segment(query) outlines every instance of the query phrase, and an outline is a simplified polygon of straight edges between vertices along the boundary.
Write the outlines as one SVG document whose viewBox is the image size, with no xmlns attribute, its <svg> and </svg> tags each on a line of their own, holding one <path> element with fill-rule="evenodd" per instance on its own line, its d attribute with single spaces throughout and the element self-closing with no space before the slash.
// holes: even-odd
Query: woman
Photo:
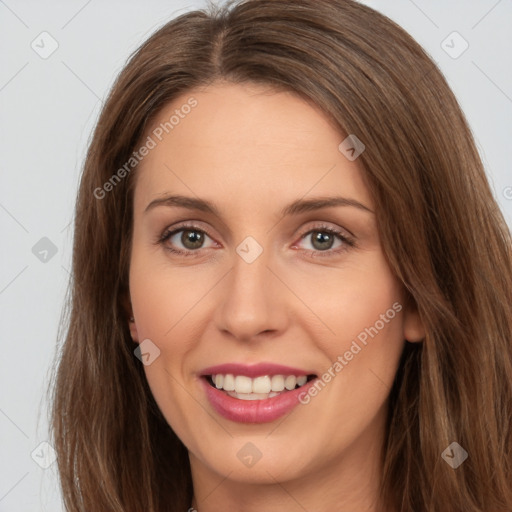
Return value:
<svg viewBox="0 0 512 512">
<path fill-rule="evenodd" d="M 278 510 L 438 511 L 512 511 L 512 315 L 511 237 L 489 187 L 465 117 L 439 70 L 412 38 L 386 17 L 350 0 L 248 0 L 182 15 L 159 30 L 133 55 L 112 89 L 91 141 L 77 199 L 70 320 L 57 371 L 51 419 L 66 510 L 156 511 Z"/>
</svg>

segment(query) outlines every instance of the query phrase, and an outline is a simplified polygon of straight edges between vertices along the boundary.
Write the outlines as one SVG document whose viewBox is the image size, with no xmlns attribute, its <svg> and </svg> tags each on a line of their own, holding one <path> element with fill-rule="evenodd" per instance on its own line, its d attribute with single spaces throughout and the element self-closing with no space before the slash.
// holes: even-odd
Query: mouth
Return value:
<svg viewBox="0 0 512 512">
<path fill-rule="evenodd" d="M 234 363 L 227 363 L 204 368 L 198 375 L 205 395 L 214 411 L 228 420 L 240 423 L 265 423 L 273 421 L 290 412 L 300 404 L 302 395 L 307 394 L 308 388 L 314 385 L 318 379 L 316 374 L 303 368 L 287 366 L 270 362 L 261 362 L 256 364 Z"/>
<path fill-rule="evenodd" d="M 237 375 L 229 373 L 217 373 L 202 376 L 210 386 L 218 390 L 235 399 L 251 401 L 258 400 L 264 400 L 282 395 L 294 390 L 301 388 L 317 377 L 315 374 L 284 375 L 286 374 L 263 375 L 252 378 L 245 375 Z"/>
</svg>

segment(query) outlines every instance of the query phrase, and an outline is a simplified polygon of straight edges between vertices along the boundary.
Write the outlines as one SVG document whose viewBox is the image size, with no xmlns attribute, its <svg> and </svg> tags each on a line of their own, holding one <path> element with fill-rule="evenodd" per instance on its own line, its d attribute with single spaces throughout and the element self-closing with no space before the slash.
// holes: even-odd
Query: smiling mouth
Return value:
<svg viewBox="0 0 512 512">
<path fill-rule="evenodd" d="M 223 392 L 231 397 L 243 400 L 263 400 L 281 395 L 289 391 L 300 388 L 310 381 L 316 378 L 315 374 L 305 375 L 267 375 L 251 378 L 243 375 L 223 374 L 216 374 L 203 376 L 210 385 L 218 390 Z"/>
</svg>

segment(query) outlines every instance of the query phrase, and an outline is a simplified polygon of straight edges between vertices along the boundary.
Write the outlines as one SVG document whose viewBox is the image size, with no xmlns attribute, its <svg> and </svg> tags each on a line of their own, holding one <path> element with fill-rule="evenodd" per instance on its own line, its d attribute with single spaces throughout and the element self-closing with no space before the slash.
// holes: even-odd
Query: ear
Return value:
<svg viewBox="0 0 512 512">
<path fill-rule="evenodd" d="M 417 306 L 414 300 L 410 300 L 404 310 L 404 324 L 403 322 L 404 339 L 412 343 L 424 341 L 423 340 L 426 334 L 424 324 L 420 317 Z"/>
<path fill-rule="evenodd" d="M 126 320 L 128 323 L 131 337 L 134 342 L 139 342 L 139 338 L 137 329 L 133 313 L 131 302 L 127 294 L 122 297 L 123 308 L 125 315 Z"/>
<path fill-rule="evenodd" d="M 139 342 L 139 338 L 137 329 L 135 321 L 133 316 L 129 318 L 129 322 L 130 334 L 133 341 L 138 343 Z"/>
</svg>

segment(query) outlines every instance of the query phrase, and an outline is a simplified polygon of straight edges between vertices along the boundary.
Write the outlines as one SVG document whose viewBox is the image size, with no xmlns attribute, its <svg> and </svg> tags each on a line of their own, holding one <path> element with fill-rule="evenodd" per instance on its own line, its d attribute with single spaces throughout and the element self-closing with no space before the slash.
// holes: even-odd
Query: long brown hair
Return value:
<svg viewBox="0 0 512 512">
<path fill-rule="evenodd" d="M 381 14 L 351 0 L 244 0 L 181 15 L 154 33 L 130 59 L 111 90 L 100 117 L 89 148 L 77 196 L 71 283 L 65 339 L 56 357 L 50 421 L 65 505 L 67 511 L 186 511 L 192 501 L 192 485 L 187 450 L 168 425 L 153 398 L 129 334 L 126 311 L 135 167 L 99 198 L 95 193 L 130 159 L 151 119 L 170 101 L 182 93 L 217 80 L 260 83 L 295 92 L 320 107 L 342 134 L 355 134 L 367 147 L 360 157 L 365 179 L 375 203 L 380 236 L 386 257 L 425 324 L 426 336 L 422 343 L 406 345 L 391 394 L 383 471 L 382 500 L 391 509 L 403 512 L 510 512 L 512 508 L 512 247 L 510 233 L 491 192 L 467 122 L 438 67 L 403 29 Z M 440 455 L 455 440 L 470 454 L 461 466 L 453 470 Z"/>
</svg>

